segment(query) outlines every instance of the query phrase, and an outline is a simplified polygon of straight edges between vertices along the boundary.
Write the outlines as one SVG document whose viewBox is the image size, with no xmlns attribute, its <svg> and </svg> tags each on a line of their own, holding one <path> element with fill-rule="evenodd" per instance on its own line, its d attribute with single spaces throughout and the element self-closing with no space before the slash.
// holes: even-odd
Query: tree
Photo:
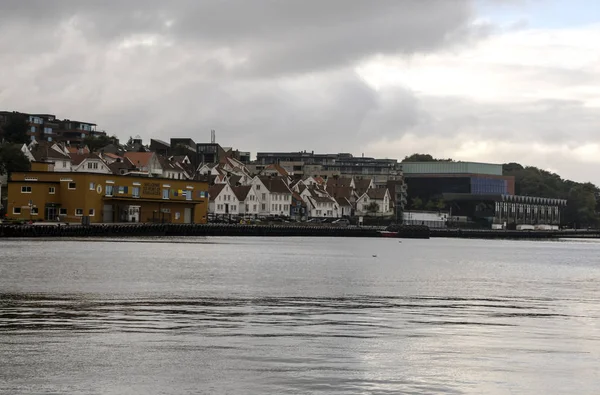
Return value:
<svg viewBox="0 0 600 395">
<path fill-rule="evenodd" d="M 438 210 L 442 210 L 445 209 L 446 205 L 445 201 L 442 199 L 441 199 L 436 202 L 436 207 Z"/>
<path fill-rule="evenodd" d="M 401 161 L 404 162 L 453 162 L 453 159 L 447 158 L 449 159 L 438 159 L 431 156 L 433 155 L 427 154 L 422 154 L 416 153 L 409 156 L 407 156 Z"/>
<path fill-rule="evenodd" d="M 15 172 L 24 171 L 28 171 L 30 168 L 30 162 L 20 149 L 19 145 L 13 144 L 8 144 L 4 143 L 6 144 L 0 145 L 0 174 L 6 174 L 10 177 L 11 173 Z"/>
<path fill-rule="evenodd" d="M 101 148 L 102 148 L 112 143 L 116 137 L 115 136 L 111 137 L 104 135 L 97 136 L 88 136 L 84 139 L 83 143 L 89 148 L 90 152 L 94 152 Z"/>
<path fill-rule="evenodd" d="M 366 208 L 367 212 L 368 212 L 373 214 L 378 212 L 379 210 L 379 205 L 375 202 L 371 202 Z"/>
<path fill-rule="evenodd" d="M 18 114 L 10 114 L 8 123 L 3 127 L 3 131 L 2 135 L 4 142 L 8 143 L 21 144 L 27 143 L 31 140 L 27 134 L 29 127 L 27 120 L 24 115 Z"/>
<path fill-rule="evenodd" d="M 412 209 L 419 210 L 421 207 L 422 209 L 423 204 L 422 200 L 418 197 L 416 197 L 412 199 Z"/>
<path fill-rule="evenodd" d="M 428 211 L 432 211 L 436 209 L 436 204 L 434 200 L 430 200 L 426 203 L 425 208 Z"/>
</svg>

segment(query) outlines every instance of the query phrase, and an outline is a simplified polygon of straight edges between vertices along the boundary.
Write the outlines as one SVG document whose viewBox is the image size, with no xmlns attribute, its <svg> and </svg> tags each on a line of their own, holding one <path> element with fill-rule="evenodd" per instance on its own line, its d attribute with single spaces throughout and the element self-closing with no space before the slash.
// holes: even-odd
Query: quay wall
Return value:
<svg viewBox="0 0 600 395">
<path fill-rule="evenodd" d="M 132 237 L 155 236 L 292 236 L 319 237 L 381 237 L 382 228 L 318 226 L 280 225 L 203 224 L 109 224 L 84 226 L 80 225 L 6 225 L 0 225 L 0 238 L 71 237 Z M 431 237 L 487 239 L 530 239 L 537 240 L 565 238 L 600 238 L 600 230 L 558 231 L 477 230 L 453 229 L 439 229 L 416 225 L 407 225 L 394 228 L 400 238 L 410 238 L 427 239 Z"/>
</svg>

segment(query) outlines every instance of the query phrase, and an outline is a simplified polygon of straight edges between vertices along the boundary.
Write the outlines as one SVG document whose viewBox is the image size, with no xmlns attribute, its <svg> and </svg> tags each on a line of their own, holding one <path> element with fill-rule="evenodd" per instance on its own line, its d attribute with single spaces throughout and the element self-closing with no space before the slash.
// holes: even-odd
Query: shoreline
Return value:
<svg viewBox="0 0 600 395">
<path fill-rule="evenodd" d="M 250 225 L 228 224 L 103 224 L 85 226 L 81 225 L 61 225 L 0 225 L 0 238 L 58 238 L 115 237 L 145 237 L 152 236 L 185 237 L 189 236 L 270 237 L 344 237 L 379 238 L 383 237 L 381 232 L 385 228 L 371 227 L 359 227 L 288 225 Z M 600 230 L 557 230 L 551 231 L 535 230 L 487 230 L 445 229 L 427 228 L 426 226 L 406 225 L 398 228 L 399 232 L 393 238 L 411 238 L 418 239 L 441 238 L 502 239 L 546 240 L 570 238 L 584 238 L 591 239 L 600 238 Z"/>
</svg>

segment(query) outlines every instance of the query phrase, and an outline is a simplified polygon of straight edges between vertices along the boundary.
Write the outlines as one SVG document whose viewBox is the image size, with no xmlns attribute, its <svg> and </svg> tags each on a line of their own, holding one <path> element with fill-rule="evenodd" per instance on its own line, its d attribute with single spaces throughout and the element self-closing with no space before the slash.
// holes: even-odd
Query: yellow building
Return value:
<svg viewBox="0 0 600 395">
<path fill-rule="evenodd" d="M 8 186 L 8 199 L 7 216 L 13 219 L 41 221 L 84 222 L 88 220 L 91 223 L 136 222 L 195 223 L 206 223 L 208 204 L 208 186 L 206 182 L 91 173 L 31 171 L 27 172 L 12 173 Z"/>
</svg>

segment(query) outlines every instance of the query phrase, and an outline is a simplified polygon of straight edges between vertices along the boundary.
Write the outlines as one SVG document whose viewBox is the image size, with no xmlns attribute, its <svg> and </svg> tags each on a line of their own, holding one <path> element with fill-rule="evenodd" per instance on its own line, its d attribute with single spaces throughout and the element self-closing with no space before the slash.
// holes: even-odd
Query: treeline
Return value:
<svg viewBox="0 0 600 395">
<path fill-rule="evenodd" d="M 600 225 L 600 188 L 590 182 L 584 183 L 563 179 L 557 174 L 546 171 L 533 166 L 526 166 L 516 163 L 505 163 L 503 167 L 503 176 L 515 176 L 515 194 L 520 195 L 563 199 L 567 199 L 567 207 L 562 210 L 562 220 L 563 224 L 574 227 L 596 227 Z M 438 162 L 442 161 L 453 162 L 453 159 L 437 159 L 428 154 L 414 154 L 404 158 L 403 162 Z"/>
</svg>

